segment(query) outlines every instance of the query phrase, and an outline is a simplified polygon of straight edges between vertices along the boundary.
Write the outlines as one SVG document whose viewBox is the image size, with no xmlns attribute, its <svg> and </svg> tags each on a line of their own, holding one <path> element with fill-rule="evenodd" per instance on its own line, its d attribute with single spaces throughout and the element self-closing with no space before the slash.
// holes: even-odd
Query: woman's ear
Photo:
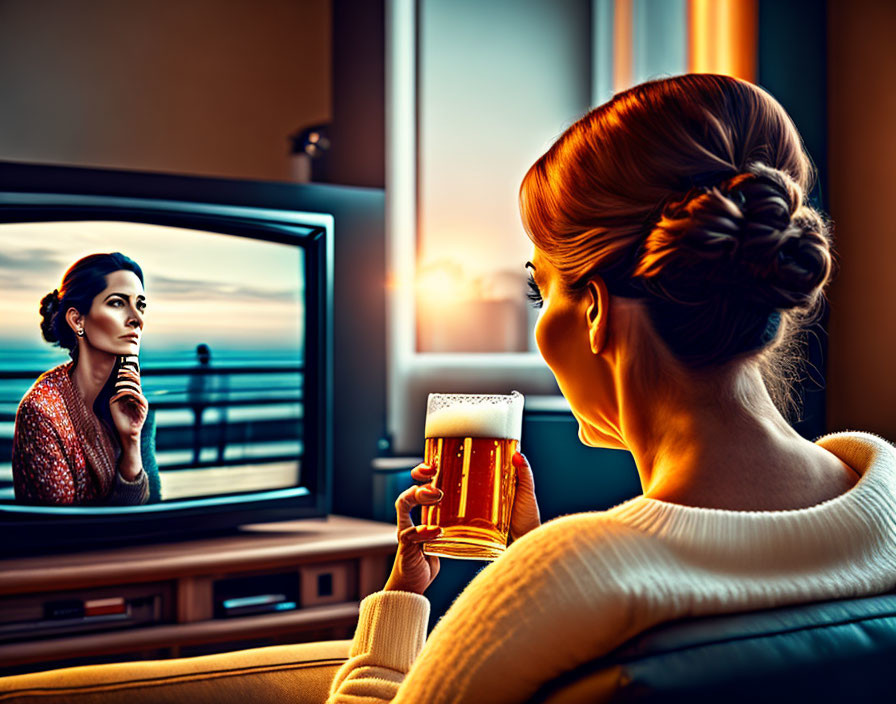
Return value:
<svg viewBox="0 0 896 704">
<path fill-rule="evenodd" d="M 609 325 L 609 307 L 610 297 L 605 283 L 601 277 L 596 276 L 587 283 L 587 294 L 589 301 L 586 312 L 591 350 L 593 354 L 600 354 L 606 343 Z"/>
<path fill-rule="evenodd" d="M 65 314 L 65 320 L 73 332 L 77 333 L 77 330 L 82 328 L 82 319 L 83 317 L 75 307 L 69 307 Z"/>
</svg>

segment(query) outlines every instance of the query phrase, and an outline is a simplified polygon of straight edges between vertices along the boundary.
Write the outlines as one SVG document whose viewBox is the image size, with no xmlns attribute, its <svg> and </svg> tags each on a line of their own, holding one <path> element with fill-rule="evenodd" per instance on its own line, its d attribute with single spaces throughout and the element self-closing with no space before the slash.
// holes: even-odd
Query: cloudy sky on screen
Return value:
<svg viewBox="0 0 896 704">
<path fill-rule="evenodd" d="M 144 325 L 144 348 L 190 348 L 199 342 L 236 349 L 301 348 L 304 331 L 299 328 L 304 315 L 304 283 L 301 276 L 303 251 L 297 247 L 227 235 L 138 223 L 100 221 L 0 224 L 0 340 L 46 346 L 40 335 L 39 300 L 59 285 L 69 265 L 91 253 L 119 251 L 135 260 L 143 269 L 147 303 Z"/>
</svg>

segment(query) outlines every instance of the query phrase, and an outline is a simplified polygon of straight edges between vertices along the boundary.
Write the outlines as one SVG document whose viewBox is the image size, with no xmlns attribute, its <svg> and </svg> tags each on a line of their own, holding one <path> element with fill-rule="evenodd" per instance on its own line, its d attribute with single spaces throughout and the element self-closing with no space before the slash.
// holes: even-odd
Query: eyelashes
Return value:
<svg viewBox="0 0 896 704">
<path fill-rule="evenodd" d="M 108 303 L 113 307 L 119 307 L 124 305 L 124 302 L 116 298 L 117 299 L 113 299 Z M 137 308 L 141 313 L 145 313 L 147 307 L 147 303 L 142 302 L 137 303 Z"/>
<path fill-rule="evenodd" d="M 527 279 L 528 289 L 527 294 L 527 298 L 533 308 L 541 308 L 543 304 L 543 297 L 531 271 L 529 271 Z"/>
</svg>

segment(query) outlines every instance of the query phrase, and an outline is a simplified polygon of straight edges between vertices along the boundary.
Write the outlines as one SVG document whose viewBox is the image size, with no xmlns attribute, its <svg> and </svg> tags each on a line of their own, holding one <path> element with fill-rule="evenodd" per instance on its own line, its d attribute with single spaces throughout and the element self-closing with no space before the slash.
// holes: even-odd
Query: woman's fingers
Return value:
<svg viewBox="0 0 896 704">
<path fill-rule="evenodd" d="M 398 549 L 391 573 L 385 586 L 385 590 L 396 590 L 422 594 L 438 574 L 440 566 L 438 557 L 424 554 L 422 544 L 438 537 L 441 533 L 441 529 L 433 526 L 410 526 L 398 532 Z"/>
<path fill-rule="evenodd" d="M 400 494 L 395 504 L 399 531 L 405 530 L 414 526 L 413 522 L 410 515 L 411 511 L 415 506 L 427 504 L 434 504 L 441 500 L 443 495 L 441 491 L 429 485 L 411 487 Z"/>
<path fill-rule="evenodd" d="M 133 399 L 137 402 L 138 394 L 130 389 L 122 389 L 117 393 L 110 398 L 110 404 L 115 402 L 122 398 L 129 397 Z"/>
<path fill-rule="evenodd" d="M 414 480 L 427 482 L 432 480 L 436 473 L 436 468 L 424 463 L 420 463 L 411 470 L 411 475 Z"/>
<path fill-rule="evenodd" d="M 127 355 L 121 357 L 120 368 L 131 367 L 135 369 L 139 374 L 139 363 L 137 355 Z"/>
<path fill-rule="evenodd" d="M 431 526 L 419 525 L 409 527 L 403 530 L 399 531 L 398 538 L 399 543 L 403 545 L 408 545 L 418 543 L 423 543 L 432 540 L 442 534 L 442 529 L 437 526 Z"/>
<path fill-rule="evenodd" d="M 120 435 L 128 434 L 132 436 L 141 429 L 148 415 L 149 404 L 142 393 L 139 364 L 137 356 L 132 355 L 118 357 L 118 368 L 113 393 L 109 402 L 113 420 Z"/>
<path fill-rule="evenodd" d="M 139 374 L 135 371 L 129 368 L 123 368 L 119 370 L 117 377 L 117 381 L 127 380 L 132 381 L 138 384 L 140 383 L 140 378 Z"/>
<path fill-rule="evenodd" d="M 141 395 L 141 391 L 140 387 L 132 383 L 117 383 L 113 391 L 113 393 L 116 395 L 126 392 L 136 396 Z"/>
<path fill-rule="evenodd" d="M 132 395 L 137 396 L 142 394 L 139 374 L 134 371 L 130 368 L 121 368 L 118 373 L 114 389 L 115 395 L 111 401 L 121 397 L 124 393 L 128 392 Z"/>
<path fill-rule="evenodd" d="M 109 403 L 112 404 L 123 398 L 127 398 L 143 409 L 148 409 L 148 402 L 142 394 L 131 389 L 126 388 L 119 391 L 111 397 Z"/>
<path fill-rule="evenodd" d="M 110 404 L 123 399 L 130 401 L 142 409 L 148 408 L 148 404 L 142 394 L 139 371 L 139 364 L 136 356 L 130 355 L 121 358 L 114 389 L 114 394 L 110 400 Z"/>
</svg>

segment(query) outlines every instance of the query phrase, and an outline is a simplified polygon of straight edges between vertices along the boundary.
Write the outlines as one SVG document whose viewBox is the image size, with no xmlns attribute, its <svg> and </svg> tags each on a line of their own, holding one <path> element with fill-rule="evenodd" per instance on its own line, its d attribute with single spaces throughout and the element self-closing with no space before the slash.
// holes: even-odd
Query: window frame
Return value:
<svg viewBox="0 0 896 704">
<path fill-rule="evenodd" d="M 386 206 L 387 370 L 387 430 L 391 436 L 393 452 L 418 452 L 422 449 L 426 394 L 430 392 L 508 392 L 513 388 L 527 396 L 527 407 L 538 405 L 539 397 L 549 397 L 545 402 L 554 406 L 564 403 L 552 373 L 537 352 L 446 354 L 417 352 L 416 347 L 416 316 L 414 296 L 416 273 L 418 208 L 418 127 L 417 122 L 418 0 L 386 0 Z"/>
<path fill-rule="evenodd" d="M 537 352 L 461 354 L 421 353 L 416 350 L 415 280 L 418 239 L 418 122 L 419 12 L 420 0 L 385 0 L 386 176 L 385 212 L 386 236 L 387 407 L 386 429 L 391 438 L 393 453 L 418 452 L 422 449 L 426 394 L 430 392 L 507 392 L 514 388 L 527 396 L 526 410 L 569 408 L 549 368 Z M 688 43 L 696 38 L 686 33 L 695 16 L 708 11 L 692 7 L 694 0 L 590 0 L 592 48 L 591 53 L 591 105 L 599 105 L 630 85 L 654 77 L 689 70 Z M 683 38 L 670 42 L 666 34 L 669 22 L 680 25 Z M 715 20 L 731 26 L 731 17 Z M 659 11 L 664 22 L 654 21 Z"/>
</svg>

